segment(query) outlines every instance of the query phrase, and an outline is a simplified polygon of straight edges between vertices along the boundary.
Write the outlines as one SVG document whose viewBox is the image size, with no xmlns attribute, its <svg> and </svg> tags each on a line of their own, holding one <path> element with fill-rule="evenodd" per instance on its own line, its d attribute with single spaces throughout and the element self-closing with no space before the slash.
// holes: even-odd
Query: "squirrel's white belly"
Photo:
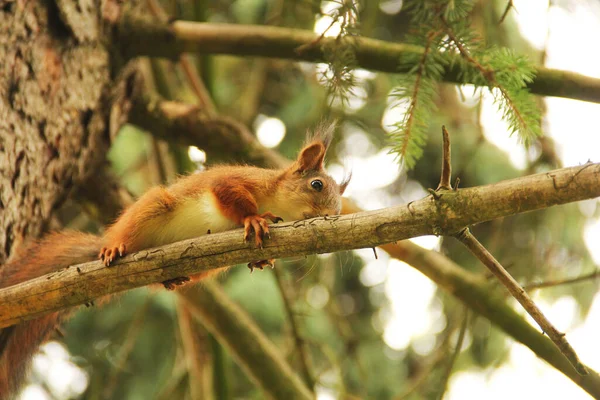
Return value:
<svg viewBox="0 0 600 400">
<path fill-rule="evenodd" d="M 149 229 L 154 230 L 153 241 L 152 245 L 157 246 L 196 237 L 209 233 L 215 233 L 233 229 L 239 227 L 232 221 L 223 215 L 217 205 L 216 200 L 212 193 L 206 193 L 198 198 L 192 198 L 185 200 L 180 204 L 169 214 L 155 222 Z"/>
</svg>

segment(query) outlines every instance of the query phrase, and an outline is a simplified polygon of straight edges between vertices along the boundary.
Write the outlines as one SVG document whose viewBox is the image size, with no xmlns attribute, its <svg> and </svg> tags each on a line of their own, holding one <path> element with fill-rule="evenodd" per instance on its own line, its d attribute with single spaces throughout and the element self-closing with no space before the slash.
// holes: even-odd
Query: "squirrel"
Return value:
<svg viewBox="0 0 600 400">
<path fill-rule="evenodd" d="M 335 128 L 335 123 L 319 128 L 311 135 L 293 163 L 285 169 L 268 169 L 251 166 L 218 166 L 179 179 L 169 187 L 156 187 L 151 189 L 125 210 L 101 237 L 90 234 L 72 231 L 50 233 L 38 241 L 20 248 L 12 259 L 0 269 L 0 289 L 76 264 L 90 261 L 97 257 L 108 267 L 116 259 L 126 254 L 199 236 L 240 227 L 244 227 L 244 240 L 249 241 L 253 232 L 255 245 L 261 248 L 264 239 L 269 237 L 268 220 L 276 223 L 283 220 L 290 221 L 339 214 L 341 207 L 341 197 L 349 182 L 349 176 L 339 184 L 324 172 L 323 162 Z M 0 330 L 0 399 L 6 399 L 17 390 L 24 377 L 29 361 L 37 349 L 68 315 L 67 311 L 60 311 Z M 162 283 L 168 290 L 189 280 L 197 281 L 228 267 Z M 274 260 L 261 260 L 248 263 L 250 270 L 274 265 Z"/>
</svg>

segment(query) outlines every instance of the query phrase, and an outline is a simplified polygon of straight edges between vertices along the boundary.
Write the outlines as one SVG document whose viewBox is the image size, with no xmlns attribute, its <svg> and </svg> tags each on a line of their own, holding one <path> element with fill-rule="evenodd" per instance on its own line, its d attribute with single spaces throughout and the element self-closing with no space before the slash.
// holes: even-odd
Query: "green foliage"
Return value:
<svg viewBox="0 0 600 400">
<path fill-rule="evenodd" d="M 408 56 L 398 61 L 401 66 L 411 66 L 410 71 L 399 79 L 398 86 L 391 94 L 396 102 L 408 104 L 405 116 L 401 122 L 395 124 L 390 136 L 393 150 L 409 169 L 414 167 L 415 163 L 422 155 L 422 148 L 425 142 L 424 136 L 435 111 L 437 82 L 440 82 L 448 66 L 457 70 L 460 78 L 473 82 L 477 88 L 487 87 L 493 95 L 503 119 L 508 123 L 510 134 L 517 132 L 522 142 L 527 146 L 536 137 L 540 135 L 540 115 L 536 102 L 524 87 L 534 78 L 534 68 L 526 58 L 515 54 L 509 49 L 484 46 L 479 37 L 471 27 L 471 12 L 474 2 L 465 0 L 454 1 L 411 1 L 406 5 L 412 14 L 413 33 L 408 36 L 408 42 L 423 46 L 424 50 L 420 57 Z"/>
<path fill-rule="evenodd" d="M 397 103 L 406 104 L 406 111 L 402 120 L 394 125 L 395 130 L 390 133 L 390 139 L 394 144 L 393 152 L 399 156 L 408 168 L 412 168 L 422 155 L 422 149 L 426 140 L 426 132 L 433 115 L 436 110 L 435 102 L 436 84 L 440 80 L 444 70 L 445 60 L 440 54 L 433 51 L 441 43 L 439 35 L 432 34 L 428 37 L 423 54 L 419 57 L 414 54 L 406 55 L 400 61 L 400 65 L 404 64 L 412 68 L 409 73 L 401 75 L 398 82 L 398 86 L 392 91 L 391 95 Z M 419 41 L 415 36 L 413 41 Z"/>
<path fill-rule="evenodd" d="M 355 44 L 351 37 L 357 34 L 358 20 L 359 11 L 358 8 L 358 2 L 351 0 L 332 0 L 335 6 L 328 15 L 333 20 L 322 36 L 326 35 L 328 31 L 337 25 L 339 28 L 339 32 L 334 42 L 325 42 L 321 45 L 325 60 L 328 64 L 326 69 L 321 73 L 321 80 L 328 87 L 330 99 L 330 105 L 338 101 L 343 105 L 348 104 L 348 99 L 356 85 L 356 81 L 352 72 L 357 65 L 355 51 Z"/>
</svg>

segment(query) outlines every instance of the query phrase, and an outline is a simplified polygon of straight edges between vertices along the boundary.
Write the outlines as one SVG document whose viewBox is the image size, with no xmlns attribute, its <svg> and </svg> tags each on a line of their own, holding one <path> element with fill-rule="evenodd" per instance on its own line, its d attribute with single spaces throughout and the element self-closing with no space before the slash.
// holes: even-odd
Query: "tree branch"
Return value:
<svg viewBox="0 0 600 400">
<path fill-rule="evenodd" d="M 409 241 L 405 241 L 398 244 L 389 244 L 381 247 L 392 256 L 405 262 L 419 271 L 437 284 L 439 288 L 460 300 L 472 310 L 490 320 L 504 332 L 533 351 L 536 355 L 547 362 L 568 377 L 576 384 L 588 392 L 595 398 L 600 398 L 600 375 L 588 367 L 589 375 L 580 375 L 549 338 L 543 335 L 522 316 L 517 313 L 505 300 L 505 294 L 493 287 L 482 277 L 474 275 L 439 253 L 424 249 Z"/>
<path fill-rule="evenodd" d="M 176 61 L 183 53 L 221 54 L 268 57 L 314 62 L 326 62 L 322 49 L 327 47 L 335 38 L 324 37 L 319 41 L 319 45 L 310 45 L 319 37 L 313 32 L 306 30 L 266 26 L 230 24 L 200 23 L 185 21 L 176 21 L 170 24 L 160 23 L 126 12 L 121 19 L 119 27 L 119 44 L 126 57 L 147 56 L 169 58 Z M 533 93 L 538 95 L 562 97 L 600 103 L 600 80 L 572 72 L 538 67 L 536 77 L 527 87 Z M 407 73 L 412 69 L 411 65 L 400 66 L 398 61 L 402 55 L 414 53 L 417 60 L 424 49 L 418 46 L 384 41 L 362 37 L 354 39 L 357 63 L 359 67 L 371 70 L 392 73 Z M 444 81 L 455 83 L 473 83 L 462 78 L 460 63 L 450 63 L 443 76 Z"/>
<path fill-rule="evenodd" d="M 489 269 L 508 290 L 511 294 L 523 307 L 527 312 L 538 324 L 556 345 L 581 375 L 589 374 L 586 368 L 583 364 L 572 347 L 567 341 L 564 333 L 558 331 L 546 317 L 529 296 L 527 293 L 518 283 L 471 233 L 467 227 L 455 236 L 463 244 Z"/>
<path fill-rule="evenodd" d="M 142 82 L 141 91 L 135 98 L 129 117 L 129 122 L 149 131 L 158 138 L 188 146 L 197 145 L 210 150 L 211 156 L 217 159 L 243 159 L 254 164 L 272 166 L 280 166 L 286 163 L 286 159 L 274 152 L 265 150 L 257 141 L 244 125 L 228 117 L 218 116 L 209 117 L 196 106 L 175 101 L 165 100 L 145 89 Z"/>
<path fill-rule="evenodd" d="M 220 343 L 228 348 L 248 375 L 257 383 L 270 398 L 277 399 L 313 399 L 314 397 L 287 363 L 273 343 L 266 338 L 259 328 L 239 306 L 229 299 L 223 291 L 213 282 L 207 281 L 202 284 L 201 290 L 195 287 L 180 291 L 181 297 L 185 299 L 190 310 L 203 324 L 206 328 L 218 338 Z"/>
<path fill-rule="evenodd" d="M 323 217 L 271 226 L 272 238 L 266 242 L 264 249 L 257 249 L 242 240 L 242 230 L 236 230 L 205 236 L 135 253 L 117 261 L 114 266 L 107 268 L 99 261 L 82 264 L 37 278 L 0 291 L 0 327 L 4 327 L 61 309 L 86 303 L 98 297 L 146 285 L 217 268 L 249 261 L 372 247 L 422 235 L 455 233 L 467 226 L 498 218 L 551 206 L 600 196 L 600 164 L 589 164 L 476 187 L 442 193 L 435 202 L 429 197 L 404 205 L 343 216 Z"/>
</svg>

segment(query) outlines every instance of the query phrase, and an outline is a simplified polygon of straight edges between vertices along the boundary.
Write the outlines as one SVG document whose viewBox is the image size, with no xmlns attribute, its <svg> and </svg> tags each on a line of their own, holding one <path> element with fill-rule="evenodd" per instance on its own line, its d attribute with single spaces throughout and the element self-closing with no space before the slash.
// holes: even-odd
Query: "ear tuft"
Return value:
<svg viewBox="0 0 600 400">
<path fill-rule="evenodd" d="M 339 194 L 342 195 L 345 191 L 352 177 L 352 173 L 350 170 L 350 173 L 344 177 L 344 178 L 340 184 L 339 185 Z"/>
<path fill-rule="evenodd" d="M 334 134 L 338 124 L 337 120 L 328 121 L 322 120 L 312 133 L 307 134 L 307 144 L 315 142 L 321 142 L 324 146 L 326 150 L 332 141 Z"/>
</svg>

